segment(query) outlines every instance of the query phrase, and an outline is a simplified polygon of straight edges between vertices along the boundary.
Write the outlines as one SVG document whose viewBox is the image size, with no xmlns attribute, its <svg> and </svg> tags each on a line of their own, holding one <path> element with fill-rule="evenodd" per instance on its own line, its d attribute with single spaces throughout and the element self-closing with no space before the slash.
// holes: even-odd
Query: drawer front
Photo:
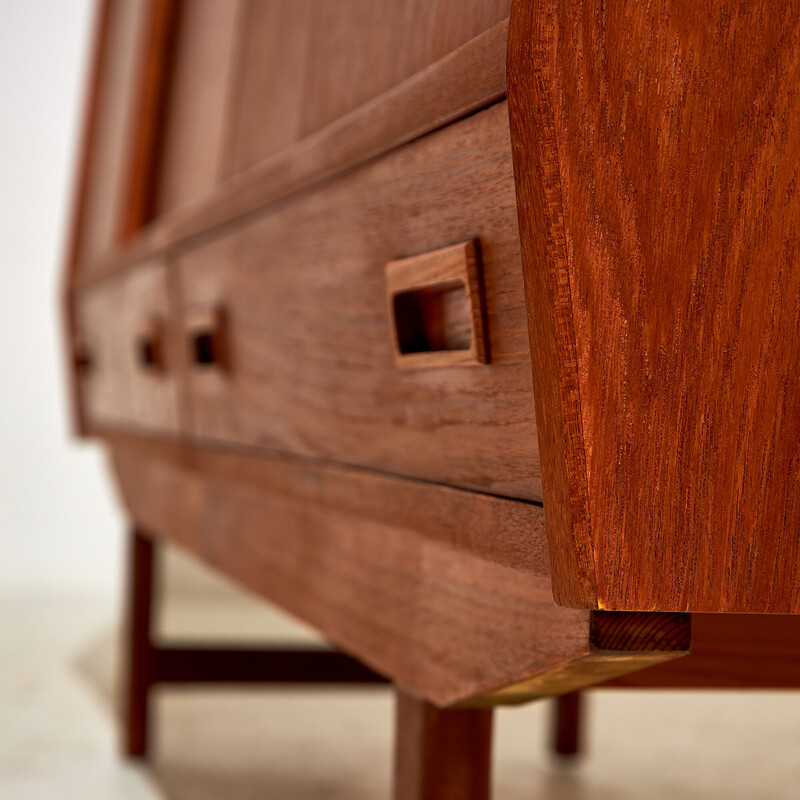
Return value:
<svg viewBox="0 0 800 800">
<path fill-rule="evenodd" d="M 83 414 L 90 428 L 139 428 L 177 431 L 179 427 L 177 361 L 179 355 L 175 346 L 174 315 L 170 316 L 170 309 L 166 267 L 160 263 L 148 263 L 121 277 L 110 279 L 82 291 L 77 299 L 77 321 L 82 363 L 78 368 Z"/>
<path fill-rule="evenodd" d="M 400 149 L 313 192 L 300 195 L 179 256 L 177 264 L 186 340 L 194 357 L 187 374 L 190 431 L 194 436 L 341 462 L 519 498 L 540 500 L 541 485 L 507 113 L 504 102 Z M 447 351 L 468 336 L 470 328 L 485 341 L 485 352 Z M 478 260 L 479 281 L 458 277 L 470 274 L 470 247 Z M 447 332 L 450 317 L 454 320 L 452 342 Z"/>
</svg>

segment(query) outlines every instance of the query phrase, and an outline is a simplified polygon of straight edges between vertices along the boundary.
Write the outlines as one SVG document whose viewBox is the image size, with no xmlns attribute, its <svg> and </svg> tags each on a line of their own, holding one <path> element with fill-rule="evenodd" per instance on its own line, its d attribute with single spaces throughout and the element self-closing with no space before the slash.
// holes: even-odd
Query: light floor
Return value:
<svg viewBox="0 0 800 800">
<path fill-rule="evenodd" d="M 282 691 L 255 689 L 162 689 L 157 700 L 157 740 L 151 766 L 134 765 L 117 757 L 112 701 L 115 652 L 116 599 L 84 594 L 25 594 L 0 595 L 0 800 L 98 799 L 241 800 L 367 800 L 389 798 L 392 702 L 388 690 Z M 598 800 L 710 798 L 742 799 L 797 798 L 800 794 L 800 693 L 608 692 L 598 692 L 590 698 L 586 757 L 569 766 L 549 756 L 543 743 L 550 709 L 546 703 L 501 711 L 496 715 L 495 800 Z M 308 638 L 309 633 L 265 605 L 242 597 L 220 582 L 183 579 L 183 589 L 171 593 L 160 622 L 161 634 L 172 638 L 202 636 L 223 640 Z"/>
</svg>

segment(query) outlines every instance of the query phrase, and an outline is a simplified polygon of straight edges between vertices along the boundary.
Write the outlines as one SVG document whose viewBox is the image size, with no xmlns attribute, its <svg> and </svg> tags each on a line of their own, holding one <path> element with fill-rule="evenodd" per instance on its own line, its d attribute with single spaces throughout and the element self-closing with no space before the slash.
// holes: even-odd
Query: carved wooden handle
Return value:
<svg viewBox="0 0 800 800">
<path fill-rule="evenodd" d="M 485 309 L 480 267 L 478 239 L 412 257 L 390 262 L 385 271 L 396 366 L 403 369 L 414 368 L 485 364 L 489 361 L 485 325 Z"/>
</svg>

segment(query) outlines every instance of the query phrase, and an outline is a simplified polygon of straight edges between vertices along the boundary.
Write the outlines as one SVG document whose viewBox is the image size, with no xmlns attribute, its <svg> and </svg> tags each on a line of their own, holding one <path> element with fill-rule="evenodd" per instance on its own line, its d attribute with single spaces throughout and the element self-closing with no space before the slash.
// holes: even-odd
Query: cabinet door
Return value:
<svg viewBox="0 0 800 800">
<path fill-rule="evenodd" d="M 511 0 L 307 0 L 247 0 L 246 19 L 239 47 L 241 62 L 231 130 L 232 167 L 237 171 L 245 170 L 366 103 L 508 17 Z"/>
<path fill-rule="evenodd" d="M 179 4 L 170 59 L 165 81 L 167 85 L 165 109 L 159 140 L 158 170 L 155 180 L 152 214 L 155 218 L 202 197 L 226 176 L 225 150 L 230 108 L 229 104 L 237 52 L 236 48 L 243 20 L 241 0 L 192 0 Z"/>
</svg>

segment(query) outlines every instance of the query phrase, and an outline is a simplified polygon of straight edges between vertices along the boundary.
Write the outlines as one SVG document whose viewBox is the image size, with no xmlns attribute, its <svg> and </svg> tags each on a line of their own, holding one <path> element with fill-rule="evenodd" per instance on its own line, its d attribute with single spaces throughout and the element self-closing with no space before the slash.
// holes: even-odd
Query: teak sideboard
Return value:
<svg viewBox="0 0 800 800">
<path fill-rule="evenodd" d="M 557 748 L 574 751 L 578 690 L 594 686 L 798 687 L 800 680 L 800 510 L 800 5 L 772 0 L 728 2 L 525 0 L 100 0 L 64 286 L 67 350 L 76 428 L 104 444 L 131 524 L 126 750 L 141 755 L 147 746 L 147 696 L 152 684 L 177 681 L 392 682 L 398 687 L 395 798 L 487 798 L 492 705 L 561 696 Z M 152 546 L 172 541 L 315 627 L 337 649 L 241 651 L 161 647 L 150 636 Z"/>
</svg>

